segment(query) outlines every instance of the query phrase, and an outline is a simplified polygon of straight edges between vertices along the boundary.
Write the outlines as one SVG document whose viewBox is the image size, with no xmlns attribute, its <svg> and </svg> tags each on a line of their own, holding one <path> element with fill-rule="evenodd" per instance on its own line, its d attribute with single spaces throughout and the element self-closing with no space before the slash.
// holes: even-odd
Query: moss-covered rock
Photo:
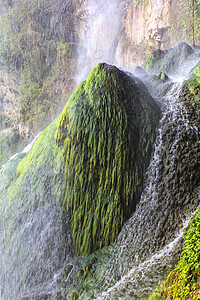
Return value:
<svg viewBox="0 0 200 300">
<path fill-rule="evenodd" d="M 78 277 L 79 277 L 79 281 L 81 281 L 85 280 L 85 279 L 87 276 L 89 272 L 92 268 L 93 264 L 98 260 L 98 258 L 94 256 L 95 257 L 92 257 L 88 264 L 83 268 L 79 270 Z"/>
<path fill-rule="evenodd" d="M 153 51 L 150 55 L 146 61 L 143 65 L 143 68 L 148 72 L 153 71 L 155 67 L 158 62 L 159 61 L 165 57 L 166 51 L 163 51 L 159 49 L 158 49 L 154 51 Z"/>
<path fill-rule="evenodd" d="M 169 77 L 163 72 L 159 72 L 157 75 L 158 78 L 164 81 L 168 81 L 169 79 Z"/>
<path fill-rule="evenodd" d="M 180 259 L 174 270 L 171 271 L 164 281 L 159 282 L 157 287 L 154 292 L 144 300 L 187 300 L 196 300 L 200 299 L 200 246 L 199 242 L 200 236 L 200 208 L 194 218 L 190 221 L 190 225 L 185 236 L 185 240 Z"/>
<path fill-rule="evenodd" d="M 194 97 L 196 104 L 198 104 L 199 107 L 200 105 L 200 63 L 198 63 L 196 67 L 194 69 L 191 75 L 192 75 L 189 80 L 188 80 L 184 83 L 188 86 L 189 90 Z"/>
<path fill-rule="evenodd" d="M 87 80 L 79 85 L 62 112 L 56 138 L 57 144 L 64 147 L 66 191 L 64 205 L 71 219 L 71 227 L 73 240 L 75 244 L 76 253 L 83 255 L 110 244 L 114 241 L 120 230 L 123 223 L 133 212 L 142 192 L 143 175 L 150 161 L 156 127 L 160 113 L 158 106 L 149 94 L 146 88 L 139 80 L 129 76 L 115 67 L 100 63 L 91 73 Z"/>
<path fill-rule="evenodd" d="M 57 118 L 39 137 L 29 153 L 20 153 L 4 167 L 0 174 L 0 201 L 1 223 L 0 246 L 1 258 L 4 263 L 0 267 L 0 275 L 1 299 L 49 299 L 48 294 L 53 290 L 50 282 L 57 285 L 54 276 L 64 265 L 65 260 L 72 260 L 73 251 L 69 228 L 66 217 L 67 216 L 63 216 L 63 209 L 61 203 L 65 193 L 64 168 L 62 149 L 56 148 L 55 141 L 55 134 L 58 126 L 59 118 Z M 51 287 L 51 291 L 46 290 L 46 282 Z M 30 295 L 40 295 L 34 298 Z M 44 297 L 43 298 L 44 292 L 48 295 Z"/>
<path fill-rule="evenodd" d="M 185 237 L 185 241 L 182 254 L 179 262 L 174 270 L 168 276 L 164 286 L 164 290 L 163 294 L 162 299 L 172 300 L 173 299 L 192 299 L 196 300 L 200 299 L 200 242 L 199 244 L 200 238 L 200 208 L 196 215 L 190 223 L 190 226 Z"/>
<path fill-rule="evenodd" d="M 170 74 L 177 73 L 177 70 L 182 67 L 184 62 L 194 53 L 194 51 L 186 42 L 182 42 L 175 46 L 175 47 L 168 50 L 163 51 L 159 49 L 151 53 L 147 60 L 143 65 L 143 67 L 146 71 L 151 73 L 160 72 L 165 72 L 166 74 Z"/>
</svg>

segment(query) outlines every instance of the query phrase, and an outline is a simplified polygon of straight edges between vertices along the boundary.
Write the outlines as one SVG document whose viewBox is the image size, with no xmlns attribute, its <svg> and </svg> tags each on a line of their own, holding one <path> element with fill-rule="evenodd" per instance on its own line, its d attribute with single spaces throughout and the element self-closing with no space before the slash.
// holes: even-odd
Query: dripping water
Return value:
<svg viewBox="0 0 200 300">
<path fill-rule="evenodd" d="M 120 299 L 129 299 L 128 296 L 132 299 L 142 299 L 151 293 L 161 279 L 162 280 L 171 270 L 177 261 L 180 254 L 183 233 L 187 226 L 192 216 L 185 218 L 184 215 L 190 211 L 192 206 L 186 204 L 184 209 L 180 209 L 186 199 L 182 203 L 178 194 L 177 198 L 173 194 L 173 189 L 166 190 L 164 194 L 162 189 L 169 185 L 167 183 L 164 187 L 162 183 L 166 176 L 169 184 L 174 182 L 173 173 L 176 168 L 178 154 L 180 151 L 179 141 L 183 135 L 194 136 L 194 128 L 191 128 L 185 108 L 179 101 L 179 96 L 182 89 L 183 78 L 172 84 L 163 98 L 162 113 L 162 118 L 160 121 L 155 147 L 154 154 L 146 175 L 146 184 L 140 202 L 137 206 L 136 211 L 123 228 L 119 236 L 110 260 L 103 270 L 101 280 L 102 286 L 104 286 L 97 295 L 97 299 L 115 299 L 115 297 L 120 297 Z M 200 196 L 199 190 L 195 190 L 189 199 L 193 198 L 193 206 L 198 205 Z M 167 164 L 167 159 L 169 159 L 169 175 L 162 174 L 163 164 Z M 162 155 L 166 151 L 167 157 Z M 174 197 L 178 204 L 174 203 Z M 169 139 L 165 137 L 171 135 Z"/>
</svg>

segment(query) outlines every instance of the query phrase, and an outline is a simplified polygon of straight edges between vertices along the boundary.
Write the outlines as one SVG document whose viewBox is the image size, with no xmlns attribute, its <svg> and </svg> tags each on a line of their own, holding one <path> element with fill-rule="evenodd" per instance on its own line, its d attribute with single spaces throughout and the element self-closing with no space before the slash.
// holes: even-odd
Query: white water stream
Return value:
<svg viewBox="0 0 200 300">
<path fill-rule="evenodd" d="M 115 299 L 115 297 L 120 295 L 120 299 L 125 299 L 128 294 L 135 297 L 130 299 L 143 299 L 143 296 L 150 293 L 150 287 L 153 284 L 159 281 L 162 277 L 161 275 L 163 266 L 168 265 L 168 267 L 173 264 L 173 258 L 174 254 L 177 250 L 177 246 L 180 247 L 183 235 L 189 224 L 189 222 L 198 210 L 197 207 L 196 211 L 186 218 L 183 226 L 175 238 L 160 251 L 155 254 L 148 259 L 136 266 L 129 270 L 126 275 L 123 275 L 121 279 L 115 284 L 105 292 L 102 292 L 101 296 L 97 299 L 102 300 Z M 153 288 L 151 290 L 153 293 Z"/>
<path fill-rule="evenodd" d="M 120 29 L 120 20 L 122 12 L 122 5 L 116 0 L 100 0 L 96 1 L 92 0 L 88 0 L 88 12 L 86 26 L 84 30 L 84 35 L 80 46 L 78 51 L 77 74 L 76 80 L 77 86 L 81 81 L 85 80 L 93 68 L 99 63 L 104 62 L 112 64 L 114 61 L 115 52 L 118 44 L 119 33 Z"/>
<path fill-rule="evenodd" d="M 186 132 L 190 135 L 195 129 L 191 127 L 187 117 L 187 112 L 179 100 L 179 96 L 182 86 L 183 78 L 179 78 L 178 81 L 173 83 L 163 99 L 162 117 L 158 131 L 153 158 L 148 169 L 145 187 L 140 202 L 137 207 L 135 212 L 123 228 L 118 238 L 117 244 L 113 252 L 111 259 L 104 269 L 101 281 L 104 285 L 97 297 L 98 300 L 109 299 L 143 299 L 152 292 L 160 280 L 170 272 L 174 265 L 180 252 L 180 246 L 182 239 L 184 230 L 188 227 L 189 222 L 193 215 L 184 218 L 180 218 L 176 205 L 172 200 L 173 196 L 170 191 L 166 191 L 164 200 L 162 197 L 162 191 L 163 187 L 160 166 L 163 162 L 163 157 L 162 153 L 168 146 L 168 158 L 170 162 L 169 170 L 173 170 L 177 168 L 176 164 L 177 162 L 176 158 L 180 145 L 177 143 Z M 163 242 L 163 238 L 166 230 L 173 228 L 175 223 L 177 227 L 170 239 Z M 170 135 L 173 137 L 169 145 L 166 145 L 166 135 Z M 200 200 L 200 192 L 196 191 L 193 196 Z M 162 236 L 159 246 L 157 241 L 160 234 Z M 169 213 L 170 210 L 174 211 L 174 215 Z"/>
</svg>

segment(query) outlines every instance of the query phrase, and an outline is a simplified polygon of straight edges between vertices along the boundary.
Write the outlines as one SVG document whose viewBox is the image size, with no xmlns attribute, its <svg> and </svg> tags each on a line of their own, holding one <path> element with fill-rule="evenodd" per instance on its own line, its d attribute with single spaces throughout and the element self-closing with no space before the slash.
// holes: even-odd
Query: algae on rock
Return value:
<svg viewBox="0 0 200 300">
<path fill-rule="evenodd" d="M 64 202 L 64 206 L 71 219 L 71 227 L 72 235 L 77 255 L 83 255 L 88 254 L 97 249 L 110 245 L 114 241 L 121 229 L 123 222 L 129 218 L 139 200 L 142 191 L 143 177 L 150 160 L 155 135 L 155 131 L 160 115 L 160 111 L 156 103 L 152 98 L 143 84 L 137 79 L 130 76 L 113 66 L 100 63 L 91 73 L 86 81 L 80 84 L 69 100 L 61 115 L 56 137 L 57 145 L 64 147 L 66 191 Z"/>
<path fill-rule="evenodd" d="M 56 284 L 54 276 L 63 266 L 66 261 L 71 261 L 73 254 L 70 232 L 67 219 L 60 204 L 64 196 L 65 191 L 64 170 L 64 165 L 62 155 L 62 149 L 55 148 L 55 135 L 59 121 L 58 118 L 45 129 L 28 153 L 18 153 L 3 169 L 0 174 L 0 211 L 1 215 L 0 224 L 1 231 L 0 238 L 0 281 L 1 299 L 16 299 L 27 298 L 22 295 L 38 294 L 46 290 L 52 292 L 53 288 Z"/>
<path fill-rule="evenodd" d="M 180 260 L 175 268 L 168 276 L 164 285 L 161 299 L 166 299 L 170 300 L 175 299 L 191 299 L 198 300 L 200 293 L 200 245 L 199 241 L 200 237 L 200 208 L 194 218 L 190 221 L 190 225 L 188 230 L 185 236 L 185 240 L 183 249 Z"/>
<path fill-rule="evenodd" d="M 181 68 L 183 64 L 194 52 L 194 51 L 186 42 L 182 42 L 175 46 L 175 47 L 168 50 L 162 50 L 158 49 L 152 52 L 151 54 L 143 65 L 143 67 L 148 73 L 162 72 L 166 73 L 168 75 L 178 71 L 176 70 L 180 68 Z"/>
<path fill-rule="evenodd" d="M 192 77 L 188 80 L 185 82 L 189 89 L 189 90 L 194 97 L 195 103 L 199 105 L 197 106 L 200 106 L 200 63 L 198 63 L 196 67 L 194 69 L 192 73 Z"/>
</svg>

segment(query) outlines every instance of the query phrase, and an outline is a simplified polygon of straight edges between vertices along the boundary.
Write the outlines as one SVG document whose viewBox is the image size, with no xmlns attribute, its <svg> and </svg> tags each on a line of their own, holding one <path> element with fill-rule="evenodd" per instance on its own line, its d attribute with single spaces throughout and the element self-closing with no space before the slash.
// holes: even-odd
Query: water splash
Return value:
<svg viewBox="0 0 200 300">
<path fill-rule="evenodd" d="M 16 173 L 16 167 L 19 162 L 24 156 L 19 154 L 4 170 L 0 177 L 0 213 L 1 217 L 0 222 L 0 299 L 6 300 L 19 299 L 38 293 L 47 294 L 57 287 L 57 279 L 60 275 L 60 271 L 66 260 L 71 254 L 71 241 L 66 216 L 64 218 L 62 206 L 57 204 L 63 200 L 63 192 L 65 187 L 62 161 L 55 149 L 55 132 L 58 124 L 54 122 L 46 130 L 43 134 L 42 142 L 40 145 L 40 155 L 42 159 L 40 164 L 35 164 L 35 160 L 27 164 L 29 171 L 22 174 Z M 23 151 L 25 154 L 31 148 L 38 137 L 27 147 Z M 55 182 L 53 178 L 59 174 L 59 180 Z M 9 186 L 9 194 L 5 192 Z"/>
</svg>

